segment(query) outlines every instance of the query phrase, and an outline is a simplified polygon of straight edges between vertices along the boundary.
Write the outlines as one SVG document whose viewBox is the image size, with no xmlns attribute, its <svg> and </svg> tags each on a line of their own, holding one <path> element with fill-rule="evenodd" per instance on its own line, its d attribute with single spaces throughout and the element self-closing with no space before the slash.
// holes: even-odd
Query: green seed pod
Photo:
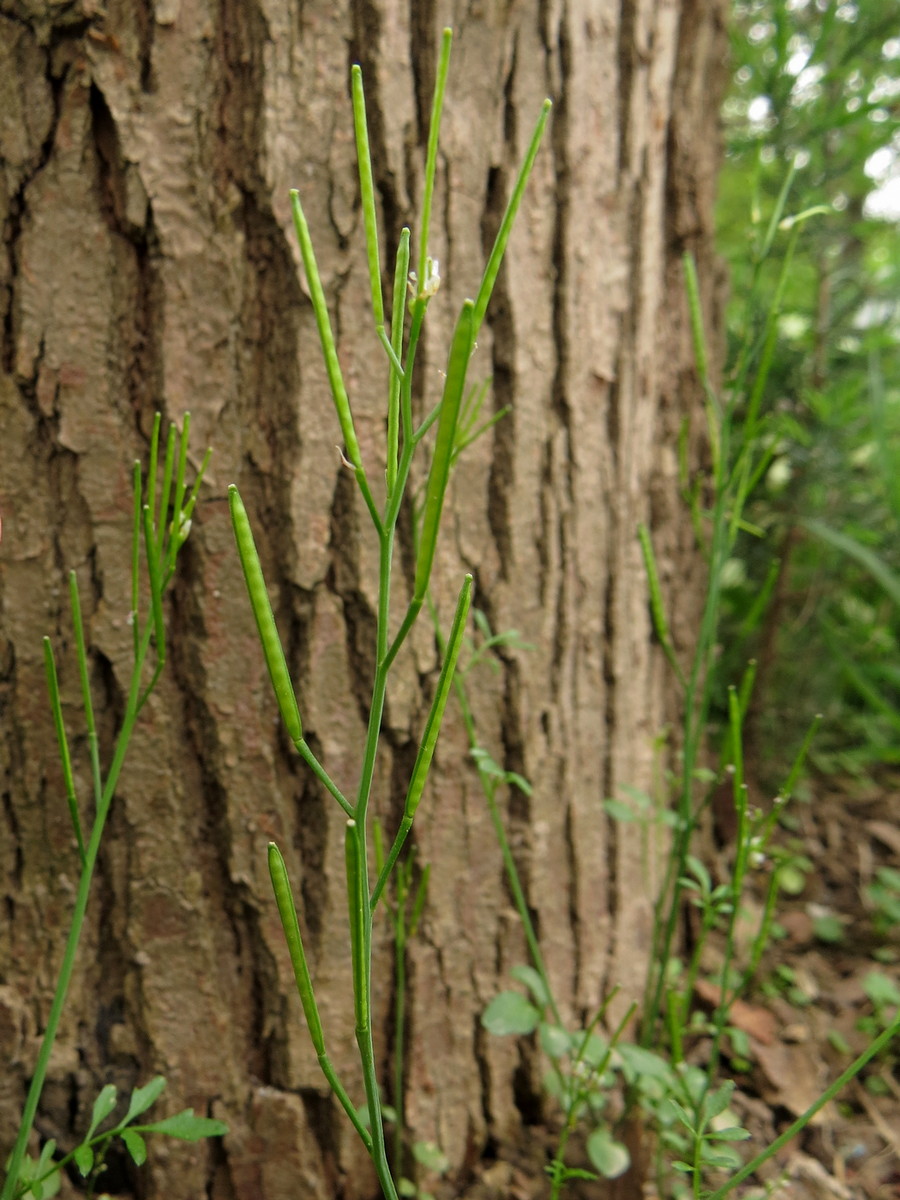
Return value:
<svg viewBox="0 0 900 1200">
<path fill-rule="evenodd" d="M 302 725 L 296 698 L 276 624 L 247 513 L 236 487 L 233 483 L 229 488 L 229 499 L 232 522 L 241 564 L 267 667 L 282 717 L 292 742 L 296 743 L 302 739 Z"/>
<path fill-rule="evenodd" d="M 325 1053 L 324 1038 L 302 940 L 291 888 L 283 856 L 275 843 L 268 843 L 268 865 L 274 893 L 295 976 L 295 980 L 312 1041 L 317 1054 L 321 1056 Z"/>
<path fill-rule="evenodd" d="M 421 601 L 426 592 L 434 558 L 442 508 L 451 468 L 460 406 L 465 388 L 467 371 L 474 344 L 473 301 L 465 300 L 459 317 L 451 345 L 443 397 L 437 422 L 437 432 L 433 457 L 426 487 L 425 503 L 414 583 L 414 599 Z"/>
<path fill-rule="evenodd" d="M 369 962 L 370 956 L 367 952 L 366 921 L 364 894 L 367 884 L 365 868 L 361 859 L 356 820 L 347 821 L 345 833 L 345 851 L 349 922 L 354 999 L 355 1026 L 358 1031 L 369 1027 Z"/>
</svg>

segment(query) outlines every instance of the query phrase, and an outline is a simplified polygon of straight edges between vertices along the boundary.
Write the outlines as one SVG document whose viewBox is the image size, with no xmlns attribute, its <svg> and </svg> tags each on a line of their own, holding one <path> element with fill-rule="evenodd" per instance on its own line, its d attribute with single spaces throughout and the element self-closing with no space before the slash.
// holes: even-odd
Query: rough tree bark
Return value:
<svg viewBox="0 0 900 1200">
<path fill-rule="evenodd" d="M 305 728 L 336 779 L 350 783 L 358 766 L 368 692 L 375 589 L 373 542 L 335 448 L 338 436 L 289 219 L 288 188 L 300 187 L 311 223 L 371 479 L 381 453 L 383 372 L 370 323 L 348 87 L 351 62 L 364 65 L 382 226 L 393 240 L 418 198 L 439 28 L 456 28 L 432 246 L 445 282 L 432 310 L 424 380 L 434 393 L 442 339 L 463 296 L 472 292 L 542 97 L 555 99 L 554 114 L 475 361 L 475 375 L 493 376 L 493 403 L 512 410 L 461 462 L 436 572 L 446 598 L 468 568 L 494 629 L 516 628 L 533 648 L 505 650 L 501 672 L 479 676 L 475 708 L 482 740 L 500 762 L 533 780 L 533 796 L 506 796 L 511 833 L 553 977 L 567 1012 L 585 1013 L 616 983 L 635 994 L 646 962 L 651 886 L 641 873 L 640 834 L 609 823 L 600 804 L 622 784 L 649 785 L 655 739 L 671 710 L 665 667 L 652 642 L 635 526 L 650 521 L 672 595 L 691 588 L 690 536 L 677 499 L 676 435 L 697 401 L 678 259 L 690 248 L 708 279 L 717 100 L 723 71 L 723 0 L 80 0 L 4 0 L 0 6 L 0 310 L 2 812 L 0 816 L 0 1156 L 7 1153 L 45 1019 L 77 871 L 43 683 L 41 636 L 51 634 L 59 652 L 69 730 L 81 730 L 63 572 L 74 566 L 80 579 L 104 747 L 115 732 L 129 660 L 129 462 L 145 456 L 152 412 L 192 413 L 195 447 L 215 452 L 170 608 L 170 665 L 142 723 L 118 791 L 81 957 L 37 1127 L 66 1147 L 103 1081 L 128 1087 L 159 1070 L 169 1078 L 169 1112 L 189 1104 L 231 1122 L 221 1146 L 156 1146 L 137 1186 L 122 1169 L 120 1187 L 150 1198 L 372 1197 L 376 1186 L 351 1129 L 328 1098 L 301 1020 L 266 875 L 265 841 L 279 840 L 299 888 L 321 1006 L 339 1070 L 355 1081 L 343 919 L 343 815 L 306 776 L 279 731 L 232 544 L 224 489 L 237 480 L 251 511 L 301 694 Z M 425 924 L 411 951 L 407 1110 L 413 1136 L 439 1142 L 460 1185 L 487 1145 L 502 1154 L 536 1112 L 535 1081 L 516 1044 L 483 1034 L 477 1017 L 525 952 L 459 720 L 451 712 L 439 747 L 436 780 L 416 818 L 417 856 L 432 867 Z M 423 624 L 390 696 L 378 802 L 387 819 L 402 796 L 439 658 Z M 385 1056 L 392 984 L 388 932 L 382 926 L 376 999 Z M 80 784 L 88 796 L 83 740 L 78 740 Z M 686 604 L 676 635 L 690 643 Z"/>
</svg>

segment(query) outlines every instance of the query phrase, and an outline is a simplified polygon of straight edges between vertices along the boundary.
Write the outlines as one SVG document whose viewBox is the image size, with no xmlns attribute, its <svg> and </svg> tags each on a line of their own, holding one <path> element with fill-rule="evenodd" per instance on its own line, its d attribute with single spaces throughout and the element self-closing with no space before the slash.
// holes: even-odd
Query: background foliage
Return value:
<svg viewBox="0 0 900 1200">
<path fill-rule="evenodd" d="M 900 426 L 900 169 L 900 3 L 896 0 L 737 0 L 733 15 L 733 85 L 725 107 L 727 157 L 720 181 L 719 241 L 730 270 L 729 362 L 745 329 L 761 335 L 788 249 L 790 216 L 808 211 L 786 279 L 760 436 L 768 440 L 774 457 L 746 515 L 751 526 L 729 568 L 726 594 L 732 619 L 723 664 L 729 681 L 738 678 L 748 654 L 759 659 L 758 683 L 748 725 L 748 759 L 765 785 L 782 769 L 778 748 L 788 755 L 817 710 L 825 717 L 812 759 L 820 770 L 863 774 L 900 761 Z M 783 217 L 767 256 L 765 250 L 769 222 L 783 199 Z"/>
</svg>

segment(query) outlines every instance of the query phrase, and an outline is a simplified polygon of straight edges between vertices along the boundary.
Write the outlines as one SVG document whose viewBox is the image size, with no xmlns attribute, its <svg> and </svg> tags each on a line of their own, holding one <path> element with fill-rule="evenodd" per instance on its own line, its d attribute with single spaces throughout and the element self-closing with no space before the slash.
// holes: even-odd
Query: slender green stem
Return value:
<svg viewBox="0 0 900 1200">
<path fill-rule="evenodd" d="M 13 1200 L 22 1163 L 32 1127 L 75 965 L 77 951 L 88 903 L 93 875 L 109 809 L 137 716 L 140 687 L 140 669 L 150 645 L 151 627 L 149 622 L 141 642 L 139 660 L 132 677 L 123 725 L 117 740 L 115 751 L 92 828 L 78 885 L 72 917 L 52 1003 L 22 1115 L 19 1131 L 9 1163 L 8 1173 L 0 1200 Z"/>
<path fill-rule="evenodd" d="M 724 1185 L 706 1197 L 706 1200 L 720 1200 L 751 1175 L 808 1125 L 816 1114 L 838 1095 L 840 1091 L 862 1071 L 867 1064 L 891 1043 L 900 1033 L 900 1015 L 871 1043 L 865 1051 L 856 1058 L 811 1106 L 786 1129 L 764 1150 L 749 1162 Z"/>
<path fill-rule="evenodd" d="M 332 780 L 309 746 L 305 739 L 301 737 L 294 742 L 295 748 L 319 780 L 337 801 L 348 817 L 353 817 L 355 811 L 353 805 L 346 799 L 337 786 Z"/>
<path fill-rule="evenodd" d="M 404 1054 L 406 1011 L 406 931 L 404 917 L 405 896 L 398 887 L 397 903 L 398 909 L 398 919 L 395 925 L 394 954 L 395 974 L 394 988 L 395 992 L 393 1032 L 394 1044 L 393 1103 L 395 1114 L 392 1169 L 398 1176 L 402 1174 L 404 1119 Z"/>
<path fill-rule="evenodd" d="M 87 847 L 82 849 L 82 864 L 73 912 L 53 999 L 0 1199 L 11 1200 L 16 1194 L 22 1165 L 74 969 L 93 877 L 106 822 L 138 716 L 161 673 L 165 644 L 160 632 L 162 590 L 165 585 L 161 568 L 165 547 L 164 531 L 154 527 L 152 502 L 140 509 L 141 478 L 139 470 L 135 474 L 135 515 L 142 511 L 143 518 L 135 533 L 143 532 L 151 590 L 151 614 L 142 631 L 135 631 L 134 662 L 121 729 L 118 733 L 107 777 L 100 788 L 100 771 L 87 669 L 87 657 L 76 581 L 70 575 L 70 591 L 84 705 L 91 743 L 91 763 L 96 792 L 95 814 Z M 182 472 L 187 459 L 182 454 L 176 470 L 174 451 L 174 427 L 170 427 L 159 510 L 165 514 L 174 478 L 177 497 L 184 498 Z M 160 420 L 157 413 L 151 441 L 147 494 L 149 502 L 154 500 Z M 142 690 L 142 677 L 155 639 L 154 668 L 149 684 Z M 132 592 L 133 620 L 137 622 L 136 595 Z M 137 576 L 132 560 L 132 587 Z M 54 702 L 51 684 L 51 702 L 56 710 L 58 695 Z M 175 513 L 176 523 L 183 514 Z"/>
<path fill-rule="evenodd" d="M 557 1025 L 562 1025 L 562 1018 L 555 999 L 538 938 L 530 912 L 496 798 L 497 780 L 475 760 L 489 815 L 501 854 L 516 909 L 522 923 L 523 931 L 532 961 L 542 981 L 553 1017 Z M 480 747 L 475 720 L 472 712 L 463 678 L 458 674 L 454 680 L 454 688 L 471 750 L 476 750 Z"/>
</svg>

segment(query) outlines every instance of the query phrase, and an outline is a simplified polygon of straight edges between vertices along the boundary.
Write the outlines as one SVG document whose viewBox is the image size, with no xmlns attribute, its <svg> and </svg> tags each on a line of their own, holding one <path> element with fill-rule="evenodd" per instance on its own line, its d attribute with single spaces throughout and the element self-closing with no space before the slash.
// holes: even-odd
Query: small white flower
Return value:
<svg viewBox="0 0 900 1200">
<path fill-rule="evenodd" d="M 439 266 L 439 260 L 428 257 L 426 261 L 424 281 L 420 289 L 417 273 L 413 271 L 409 272 L 408 285 L 411 293 L 415 299 L 431 299 L 439 289 L 441 281 Z"/>
</svg>

